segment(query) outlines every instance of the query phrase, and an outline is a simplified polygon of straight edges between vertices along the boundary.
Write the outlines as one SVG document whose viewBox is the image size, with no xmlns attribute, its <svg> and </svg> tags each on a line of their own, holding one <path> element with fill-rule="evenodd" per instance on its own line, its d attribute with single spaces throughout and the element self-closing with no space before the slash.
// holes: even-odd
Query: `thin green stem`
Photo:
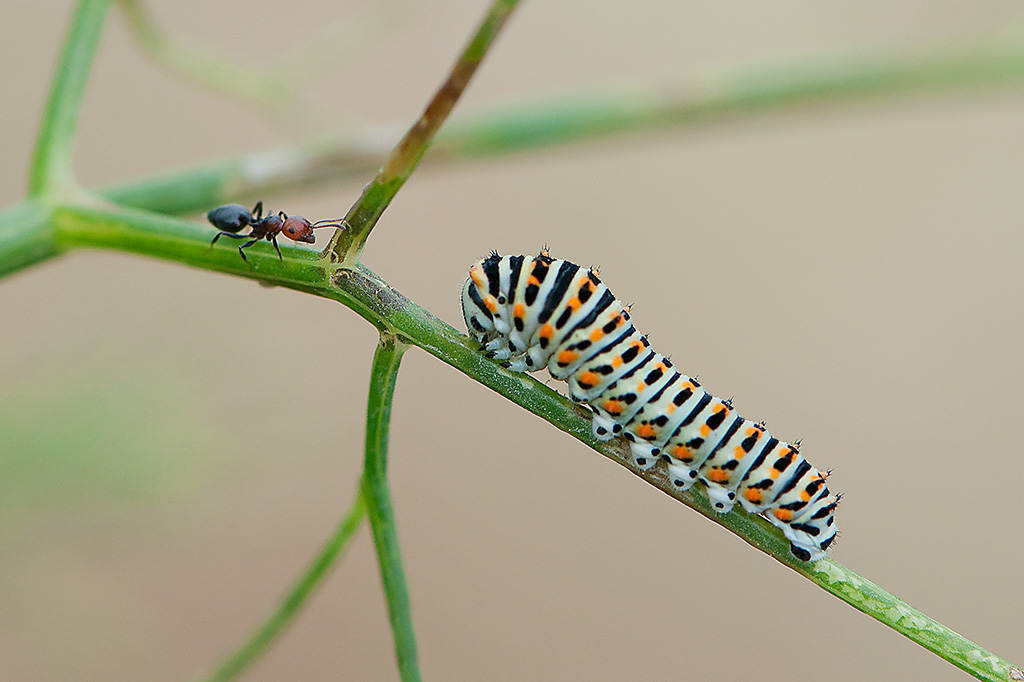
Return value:
<svg viewBox="0 0 1024 682">
<path fill-rule="evenodd" d="M 379 562 L 384 591 L 387 600 L 399 672 L 403 682 L 416 682 L 421 679 L 414 631 L 410 611 L 410 602 L 397 535 L 397 531 L 386 474 L 389 432 L 393 393 L 402 356 L 407 347 L 393 336 L 382 334 L 373 359 L 368 401 L 364 468 L 361 489 L 368 510 Z"/>
<path fill-rule="evenodd" d="M 512 373 L 484 357 L 467 337 L 412 302 L 363 266 L 339 268 L 329 279 L 315 253 L 294 248 L 285 249 L 285 262 L 281 266 L 271 248 L 249 250 L 253 268 L 243 263 L 234 248 L 208 248 L 209 231 L 194 223 L 132 211 L 91 208 L 65 208 L 57 211 L 56 222 L 61 249 L 84 246 L 113 248 L 250 277 L 338 301 L 398 341 L 382 345 L 375 360 L 368 425 L 367 456 L 374 456 L 372 472 L 383 477 L 387 450 L 370 452 L 371 442 L 386 444 L 387 419 L 394 376 L 387 383 L 385 369 L 395 370 L 404 343 L 417 346 L 540 417 L 721 526 L 834 595 L 981 680 L 1006 680 L 1011 665 L 830 559 L 810 564 L 794 559 L 782 534 L 764 519 L 737 508 L 726 514 L 715 514 L 701 485 L 682 493 L 673 488 L 660 464 L 644 472 L 631 467 L 628 447 L 618 439 L 604 443 L 594 440 L 586 410 L 531 377 Z M 364 495 L 381 490 L 385 506 L 370 505 L 371 522 L 377 513 L 378 525 L 374 532 L 386 531 L 390 512 L 385 487 L 377 489 L 374 481 L 364 481 Z M 399 596 L 392 603 L 399 614 L 406 602 Z M 393 542 L 395 537 L 384 534 L 380 542 Z"/>
<path fill-rule="evenodd" d="M 59 190 L 70 192 L 74 186 L 71 168 L 71 157 L 76 124 L 81 102 L 110 0 L 79 0 L 72 17 L 57 65 L 32 158 L 29 182 L 29 195 L 35 197 Z"/>
<path fill-rule="evenodd" d="M 367 513 L 361 490 L 356 496 L 351 508 L 305 571 L 274 612 L 233 655 L 223 662 L 213 674 L 206 678 L 206 682 L 227 682 L 234 679 L 253 663 L 291 623 L 340 556 Z"/>
<path fill-rule="evenodd" d="M 428 103 L 422 115 L 407 131 L 375 178 L 365 187 L 361 196 L 351 208 L 345 218 L 346 227 L 337 230 L 325 252 L 339 262 L 350 263 L 358 262 L 366 239 L 391 201 L 417 166 L 437 132 L 461 97 L 480 64 L 517 5 L 519 0 L 495 0 L 471 40 L 453 66 L 446 79 Z"/>
<path fill-rule="evenodd" d="M 811 106 L 837 106 L 880 97 L 1024 86 L 1024 40 L 985 43 L 919 54 L 867 59 L 862 57 L 752 71 L 700 81 L 700 85 L 669 91 L 642 90 L 583 94 L 485 112 L 451 121 L 436 137 L 424 165 L 435 168 L 468 160 L 655 130 L 679 130 L 752 116 L 759 116 Z M 398 124 L 350 133 L 339 139 L 297 147 L 289 147 L 149 178 L 105 190 L 104 195 L 118 203 L 160 212 L 181 214 L 201 211 L 239 198 L 263 198 L 267 193 L 363 178 L 379 169 L 389 150 L 386 140 L 394 139 L 402 127 Z M 381 133 L 392 128 L 394 135 Z"/>
</svg>

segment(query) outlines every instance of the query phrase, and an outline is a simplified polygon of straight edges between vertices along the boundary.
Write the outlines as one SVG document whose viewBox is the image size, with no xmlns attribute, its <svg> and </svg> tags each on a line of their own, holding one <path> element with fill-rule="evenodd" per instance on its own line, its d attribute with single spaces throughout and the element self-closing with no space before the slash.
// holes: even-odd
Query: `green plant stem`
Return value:
<svg viewBox="0 0 1024 682">
<path fill-rule="evenodd" d="M 410 611 L 410 602 L 397 535 L 397 530 L 386 475 L 389 431 L 393 394 L 402 356 L 408 346 L 389 334 L 382 334 L 373 359 L 368 400 L 364 467 L 361 488 L 366 505 L 377 551 L 384 592 L 387 600 L 399 672 L 403 682 L 417 682 L 421 679 L 415 638 Z"/>
<path fill-rule="evenodd" d="M 451 121 L 436 137 L 424 166 L 435 168 L 468 160 L 655 130 L 684 129 L 752 116 L 760 116 L 812 106 L 837 106 L 880 97 L 1024 86 L 1024 38 L 1013 42 L 990 42 L 914 55 L 849 59 L 755 70 L 724 77 L 703 79 L 698 85 L 672 91 L 641 90 L 574 95 L 482 113 Z M 223 162 L 214 162 L 104 190 L 104 195 L 117 203 L 159 212 L 181 214 L 200 211 L 241 198 L 264 198 L 267 193 L 361 179 L 377 171 L 402 127 L 397 124 L 350 133 L 341 138 L 270 151 Z"/>
<path fill-rule="evenodd" d="M 0 278 L 24 268 L 46 260 L 60 253 L 53 230 L 50 208 L 36 200 L 27 200 L 0 212 Z"/>
<path fill-rule="evenodd" d="M 72 17 L 61 52 L 37 137 L 29 177 L 29 195 L 35 197 L 61 192 L 69 194 L 74 186 L 71 169 L 71 158 L 74 134 L 80 105 L 110 0 L 79 0 Z"/>
<path fill-rule="evenodd" d="M 285 248 L 285 264 L 280 266 L 271 247 L 249 249 L 253 267 L 246 266 L 232 247 L 208 249 L 208 231 L 193 223 L 147 214 L 96 208 L 65 208 L 57 212 L 58 239 L 62 249 L 84 246 L 112 248 L 241 275 L 339 301 L 376 326 L 386 336 L 397 338 L 394 349 L 382 351 L 381 365 L 396 362 L 401 344 L 415 345 L 542 418 L 638 476 L 851 605 L 981 680 L 1006 681 L 1010 664 L 916 610 L 874 584 L 830 559 L 811 564 L 798 561 L 790 554 L 787 541 L 766 520 L 737 508 L 725 515 L 715 514 L 700 485 L 684 493 L 673 490 L 660 464 L 642 473 L 630 465 L 628 447 L 618 439 L 603 443 L 594 440 L 585 410 L 531 377 L 510 372 L 484 357 L 467 337 L 400 294 L 364 266 L 342 267 L 328 273 L 315 253 L 294 248 Z M 380 423 L 376 421 L 367 438 L 381 438 Z M 383 395 L 387 389 L 379 386 L 376 393 Z"/>
<path fill-rule="evenodd" d="M 337 229 L 324 253 L 329 254 L 338 262 L 357 263 L 367 238 L 386 208 L 418 164 L 438 131 L 464 92 L 480 64 L 517 5 L 519 0 L 495 0 L 471 40 L 453 66 L 445 80 L 427 105 L 422 115 L 410 128 L 396 146 L 376 177 L 365 187 L 361 196 L 350 209 L 345 218 L 346 227 Z"/>
<path fill-rule="evenodd" d="M 364 498 L 360 490 L 355 497 L 352 507 L 305 571 L 274 612 L 233 655 L 223 662 L 213 674 L 206 678 L 206 682 L 227 682 L 234 679 L 250 666 L 289 625 L 340 556 L 362 521 L 366 513 Z"/>
</svg>

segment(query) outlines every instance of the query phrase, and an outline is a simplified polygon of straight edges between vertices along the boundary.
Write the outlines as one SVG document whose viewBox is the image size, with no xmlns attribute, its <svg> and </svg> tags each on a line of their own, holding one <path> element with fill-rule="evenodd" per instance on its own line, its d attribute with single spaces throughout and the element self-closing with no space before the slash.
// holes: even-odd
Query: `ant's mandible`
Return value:
<svg viewBox="0 0 1024 682">
<path fill-rule="evenodd" d="M 270 240 L 282 261 L 283 259 L 277 240 L 277 235 L 282 234 L 293 241 L 307 243 L 315 243 L 314 230 L 323 227 L 343 227 L 343 219 L 335 219 L 323 220 L 312 223 L 302 216 L 289 216 L 283 212 L 263 216 L 263 202 L 258 201 L 251 212 L 243 206 L 236 204 L 227 204 L 207 212 L 207 220 L 220 231 L 212 239 L 211 248 L 222 235 L 236 239 L 250 239 L 246 243 L 239 245 L 238 250 L 243 260 L 249 263 L 243 250 L 263 239 Z M 242 235 L 238 233 L 246 227 L 250 227 L 250 233 Z"/>
</svg>

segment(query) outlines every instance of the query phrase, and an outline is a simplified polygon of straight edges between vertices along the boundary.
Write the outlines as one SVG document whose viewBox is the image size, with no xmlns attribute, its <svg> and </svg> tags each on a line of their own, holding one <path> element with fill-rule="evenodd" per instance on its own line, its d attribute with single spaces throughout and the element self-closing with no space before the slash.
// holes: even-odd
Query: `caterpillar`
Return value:
<svg viewBox="0 0 1024 682">
<path fill-rule="evenodd" d="M 652 350 L 646 336 L 634 329 L 628 310 L 599 279 L 595 270 L 551 257 L 545 249 L 537 257 L 491 255 L 471 267 L 462 292 L 463 313 L 469 333 L 489 356 L 516 372 L 532 372 L 546 368 L 553 377 L 567 382 L 571 399 L 587 404 L 593 413 L 592 431 L 600 441 L 622 436 L 629 442 L 634 464 L 644 470 L 663 460 L 673 486 L 684 491 L 700 479 L 716 512 L 729 512 L 737 502 L 750 513 L 760 514 L 781 530 L 790 543 L 793 555 L 804 562 L 823 559 L 838 532 L 833 515 L 840 499 L 826 486 L 826 475 L 810 465 L 798 451 L 798 445 L 777 440 L 763 425 L 739 416 L 730 401 L 711 396 L 696 380 L 677 371 L 666 357 Z"/>
</svg>

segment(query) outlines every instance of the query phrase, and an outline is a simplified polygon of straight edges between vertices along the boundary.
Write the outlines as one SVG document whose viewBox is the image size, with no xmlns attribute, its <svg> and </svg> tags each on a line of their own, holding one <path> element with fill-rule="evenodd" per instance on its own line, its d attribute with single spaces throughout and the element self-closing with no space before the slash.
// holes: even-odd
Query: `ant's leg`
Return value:
<svg viewBox="0 0 1024 682">
<path fill-rule="evenodd" d="M 241 245 L 237 248 L 243 260 L 248 264 L 248 260 L 243 251 L 243 249 L 247 248 L 259 241 L 258 239 L 253 239 Z"/>
<path fill-rule="evenodd" d="M 262 200 L 259 200 L 253 208 L 251 213 L 254 217 L 254 221 L 259 221 L 262 216 L 263 207 Z"/>
<path fill-rule="evenodd" d="M 276 238 L 276 234 L 271 237 L 271 241 L 275 248 L 279 256 L 279 258 L 283 263 L 283 257 Z"/>
<path fill-rule="evenodd" d="M 220 236 L 226 236 L 231 238 L 240 239 L 244 239 L 248 237 L 248 235 L 243 235 L 227 232 L 222 231 L 215 235 L 210 244 L 211 248 L 216 243 Z"/>
</svg>

